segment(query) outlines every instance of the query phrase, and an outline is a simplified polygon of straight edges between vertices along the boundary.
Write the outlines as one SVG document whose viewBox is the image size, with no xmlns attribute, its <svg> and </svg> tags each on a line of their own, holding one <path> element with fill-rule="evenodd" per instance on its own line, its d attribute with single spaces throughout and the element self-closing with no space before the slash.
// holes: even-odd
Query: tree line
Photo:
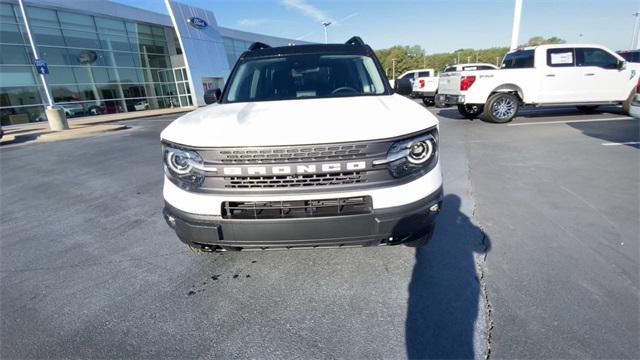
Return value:
<svg viewBox="0 0 640 360">
<path fill-rule="evenodd" d="M 393 77 L 393 59 L 396 59 L 395 70 L 396 77 L 404 72 L 409 70 L 421 68 L 432 68 L 439 72 L 443 70 L 446 66 L 461 63 L 477 62 L 482 63 L 489 63 L 499 66 L 504 56 L 508 51 L 509 47 L 496 47 L 485 49 L 460 49 L 447 53 L 439 53 L 426 55 L 425 51 L 420 45 L 408 46 L 401 46 L 397 45 L 387 49 L 375 50 L 376 54 L 389 78 Z M 533 36 L 527 43 L 520 45 L 521 47 L 545 44 L 552 44 L 565 43 L 566 41 L 560 38 L 556 37 L 545 38 L 541 36 Z"/>
</svg>

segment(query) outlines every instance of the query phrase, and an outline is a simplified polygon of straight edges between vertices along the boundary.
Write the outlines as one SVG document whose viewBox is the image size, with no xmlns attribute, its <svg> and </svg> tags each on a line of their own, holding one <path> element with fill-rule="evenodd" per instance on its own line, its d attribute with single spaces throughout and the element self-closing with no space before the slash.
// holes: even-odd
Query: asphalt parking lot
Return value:
<svg viewBox="0 0 640 360">
<path fill-rule="evenodd" d="M 526 110 L 510 124 L 500 125 L 462 119 L 455 109 L 429 109 L 441 119 L 441 150 L 445 182 L 445 202 L 433 242 L 418 251 L 403 246 L 355 249 L 228 253 L 195 256 L 180 243 L 162 219 L 162 166 L 158 134 L 174 117 L 161 117 L 126 122 L 130 129 L 85 139 L 0 147 L 0 357 L 5 358 L 194 358 L 473 358 L 619 358 L 637 358 L 640 354 L 640 226 L 640 127 L 616 107 L 585 116 L 572 109 Z"/>
</svg>

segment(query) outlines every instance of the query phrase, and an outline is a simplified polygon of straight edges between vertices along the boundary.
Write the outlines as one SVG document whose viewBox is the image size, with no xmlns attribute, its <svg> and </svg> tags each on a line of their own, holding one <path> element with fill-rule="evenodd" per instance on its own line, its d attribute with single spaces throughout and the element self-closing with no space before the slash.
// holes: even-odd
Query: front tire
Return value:
<svg viewBox="0 0 640 360">
<path fill-rule="evenodd" d="M 458 106 L 458 110 L 461 115 L 468 119 L 472 120 L 478 117 L 483 111 L 483 105 L 479 104 L 459 104 Z"/>
<path fill-rule="evenodd" d="M 434 98 L 430 98 L 426 97 L 421 99 L 423 100 L 422 101 L 425 106 L 430 106 L 434 105 Z"/>
<path fill-rule="evenodd" d="M 516 116 L 519 109 L 519 99 L 514 95 L 510 93 L 496 93 L 489 97 L 486 106 L 487 110 L 485 114 L 488 121 L 496 123 L 506 123 L 511 121 Z"/>
</svg>

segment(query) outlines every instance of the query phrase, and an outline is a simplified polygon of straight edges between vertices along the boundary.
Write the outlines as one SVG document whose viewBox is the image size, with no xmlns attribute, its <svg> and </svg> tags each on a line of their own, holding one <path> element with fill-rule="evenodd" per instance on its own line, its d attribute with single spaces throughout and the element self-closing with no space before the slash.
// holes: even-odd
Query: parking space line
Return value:
<svg viewBox="0 0 640 360">
<path fill-rule="evenodd" d="M 616 117 L 614 118 L 606 118 L 592 119 L 570 120 L 553 121 L 541 122 L 535 122 L 517 123 L 507 124 L 507 126 L 520 126 L 537 125 L 560 124 L 572 123 L 591 122 L 614 121 L 635 120 L 631 117 Z"/>
<path fill-rule="evenodd" d="M 628 142 L 617 142 L 603 143 L 600 145 L 607 146 L 612 146 L 629 145 L 633 145 L 640 144 L 640 141 L 632 141 Z"/>
</svg>

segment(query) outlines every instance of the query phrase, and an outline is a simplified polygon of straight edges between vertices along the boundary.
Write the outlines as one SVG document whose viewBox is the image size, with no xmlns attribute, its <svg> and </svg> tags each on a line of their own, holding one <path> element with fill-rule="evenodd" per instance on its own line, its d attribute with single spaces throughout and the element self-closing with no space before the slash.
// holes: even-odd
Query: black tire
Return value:
<svg viewBox="0 0 640 360">
<path fill-rule="evenodd" d="M 422 98 L 422 101 L 425 106 L 430 106 L 434 105 L 434 98 L 424 97 L 426 98 Z"/>
<path fill-rule="evenodd" d="M 434 100 L 434 106 L 437 108 L 442 108 L 446 107 L 446 105 L 443 101 L 439 100 L 439 96 L 438 98 L 437 94 Z"/>
<path fill-rule="evenodd" d="M 479 104 L 459 104 L 458 106 L 458 110 L 460 114 L 466 118 L 471 120 L 479 117 L 480 115 L 483 111 L 483 105 Z"/>
<path fill-rule="evenodd" d="M 590 106 L 576 106 L 577 110 L 584 113 L 592 113 L 596 111 L 596 109 L 600 106 L 596 105 L 592 105 Z"/>
<path fill-rule="evenodd" d="M 489 97 L 486 106 L 485 116 L 488 121 L 496 123 L 506 123 L 511 121 L 517 115 L 520 105 L 520 101 L 518 97 L 510 93 L 495 93 Z"/>
</svg>

